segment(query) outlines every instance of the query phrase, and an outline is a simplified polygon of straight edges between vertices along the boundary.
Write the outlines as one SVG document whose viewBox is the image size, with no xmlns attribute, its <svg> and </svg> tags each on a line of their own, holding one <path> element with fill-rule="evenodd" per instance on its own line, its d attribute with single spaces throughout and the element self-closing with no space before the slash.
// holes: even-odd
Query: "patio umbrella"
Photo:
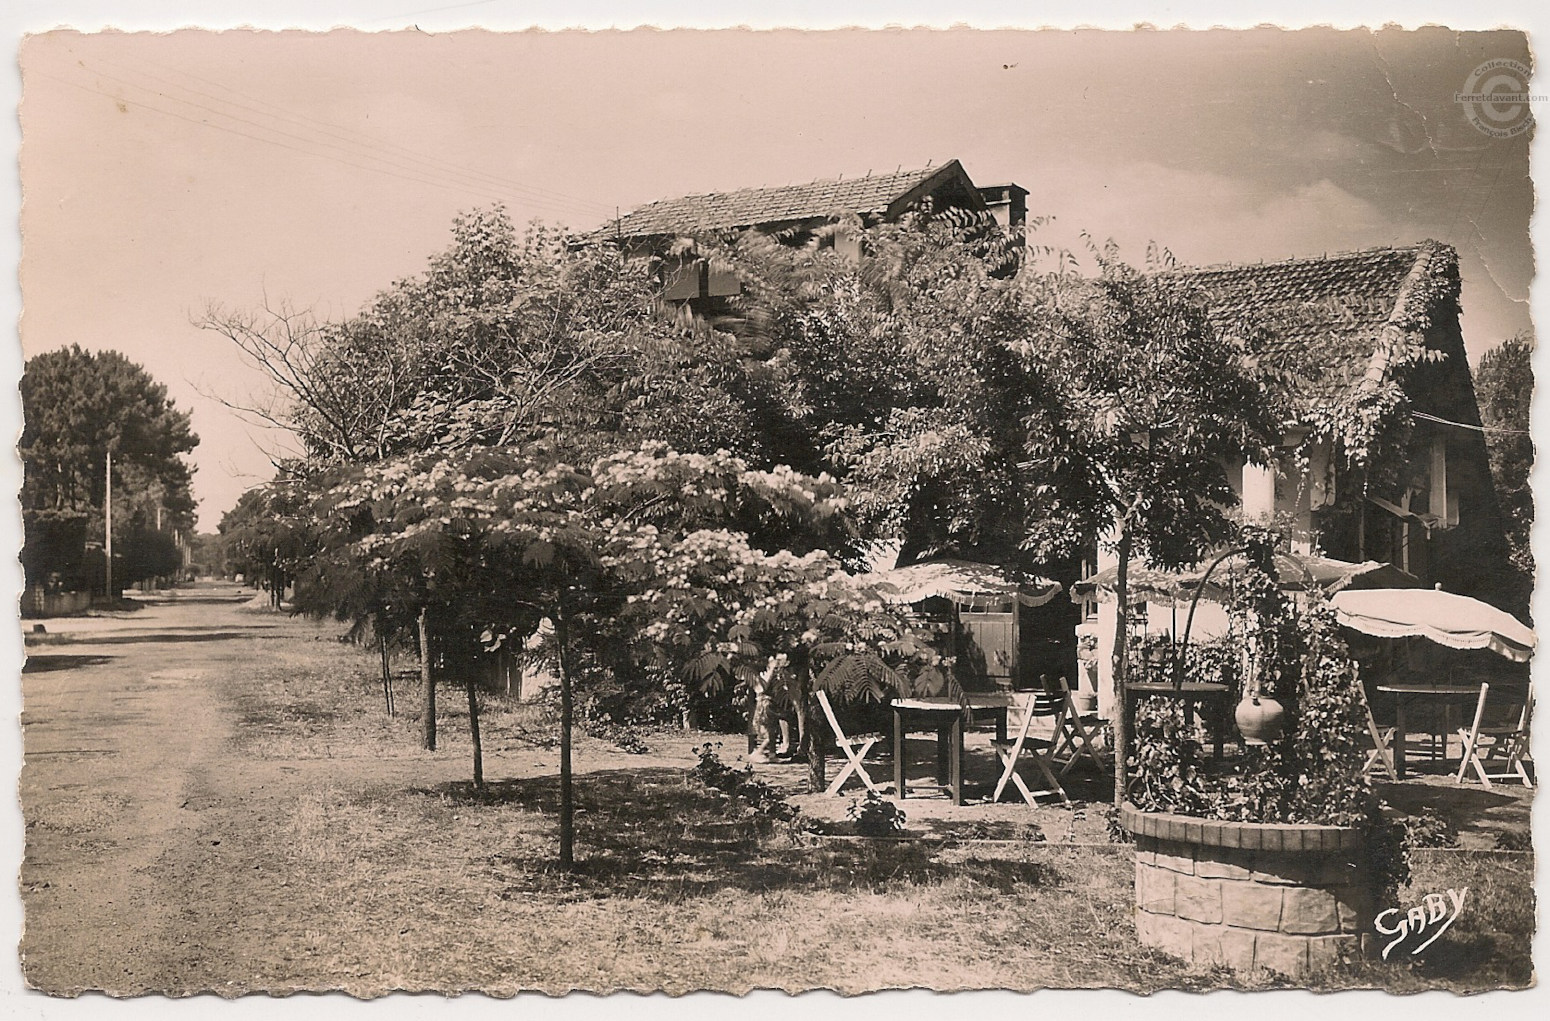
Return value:
<svg viewBox="0 0 1550 1021">
<path fill-rule="evenodd" d="M 1420 588 L 1421 581 L 1392 564 L 1369 561 L 1357 563 L 1308 554 L 1279 553 L 1274 556 L 1275 571 L 1283 591 L 1303 591 L 1312 586 L 1331 594 L 1353 588 Z M 1131 561 L 1127 584 L 1131 597 L 1166 604 L 1192 600 L 1204 573 L 1208 560 L 1197 567 L 1180 571 L 1167 571 L 1148 567 L 1141 561 Z M 1223 602 L 1228 598 L 1234 583 L 1247 569 L 1246 557 L 1239 554 L 1228 558 L 1215 569 L 1202 595 L 1202 599 Z M 1113 599 L 1119 569 L 1115 565 L 1078 582 L 1071 590 L 1072 601 Z"/>
<path fill-rule="evenodd" d="M 1537 641 L 1533 631 L 1513 616 L 1472 597 L 1428 589 L 1373 589 L 1340 592 L 1330 599 L 1340 624 L 1366 634 L 1388 638 L 1419 636 L 1453 649 L 1489 649 L 1515 662 L 1528 662 Z"/>
<path fill-rule="evenodd" d="M 1009 605 L 1014 599 L 1025 606 L 1034 607 L 1047 603 L 1063 589 L 1059 583 L 1043 578 L 1018 576 L 997 565 L 946 558 L 941 558 L 861 575 L 855 579 L 859 584 L 875 586 L 886 601 L 902 604 L 916 603 L 931 597 L 942 597 L 950 600 L 963 609 L 980 610 Z"/>
</svg>

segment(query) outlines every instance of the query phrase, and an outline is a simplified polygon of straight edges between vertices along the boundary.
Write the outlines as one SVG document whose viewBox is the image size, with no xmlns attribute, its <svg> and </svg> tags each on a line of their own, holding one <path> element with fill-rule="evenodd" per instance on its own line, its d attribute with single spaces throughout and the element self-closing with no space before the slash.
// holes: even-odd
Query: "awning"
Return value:
<svg viewBox="0 0 1550 1021">
<path fill-rule="evenodd" d="M 1419 636 L 1453 649 L 1489 649 L 1515 662 L 1528 662 L 1536 643 L 1535 632 L 1509 614 L 1472 597 L 1428 589 L 1373 589 L 1338 593 L 1331 600 L 1340 624 L 1369 635 L 1388 638 Z"/>
<path fill-rule="evenodd" d="M 1043 578 L 1018 576 L 998 565 L 943 558 L 861 575 L 855 579 L 858 584 L 874 586 L 888 602 L 910 605 L 935 596 L 949 599 L 963 609 L 978 610 L 1006 609 L 1015 600 L 1025 606 L 1034 607 L 1048 603 L 1063 589 L 1059 583 Z"/>
<path fill-rule="evenodd" d="M 1304 591 L 1314 586 L 1329 594 L 1352 588 L 1420 588 L 1421 581 L 1394 565 L 1372 561 L 1357 563 L 1307 554 L 1279 553 L 1274 557 L 1275 570 L 1281 589 L 1288 591 Z M 1150 568 L 1141 561 L 1132 560 L 1126 585 L 1131 599 L 1166 604 L 1191 601 L 1213 557 L 1186 571 L 1167 571 Z M 1235 582 L 1248 569 L 1245 557 L 1240 554 L 1228 558 L 1214 569 L 1201 599 L 1225 603 Z M 1071 589 L 1071 599 L 1078 602 L 1089 600 L 1113 601 L 1119 568 L 1113 566 L 1081 580 Z"/>
</svg>

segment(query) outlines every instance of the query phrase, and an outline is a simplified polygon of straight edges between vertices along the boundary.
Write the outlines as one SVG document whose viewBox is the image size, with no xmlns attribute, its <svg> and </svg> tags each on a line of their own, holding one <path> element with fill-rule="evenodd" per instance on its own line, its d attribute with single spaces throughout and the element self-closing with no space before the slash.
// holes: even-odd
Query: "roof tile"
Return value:
<svg viewBox="0 0 1550 1021">
<path fill-rule="evenodd" d="M 1378 345 L 1379 334 L 1405 296 L 1406 283 L 1418 263 L 1445 248 L 1431 240 L 1413 246 L 1383 248 L 1260 264 L 1186 268 L 1178 271 L 1199 284 L 1209 293 L 1213 317 L 1225 326 L 1240 320 L 1274 318 L 1276 329 L 1259 354 L 1292 365 L 1311 354 L 1319 366 L 1320 378 L 1308 380 L 1310 400 L 1343 396 L 1361 380 Z"/>
<path fill-rule="evenodd" d="M 867 213 L 884 211 L 893 201 L 943 168 L 939 166 L 858 177 L 817 180 L 807 184 L 768 188 L 754 188 L 661 200 L 641 206 L 612 223 L 604 225 L 599 232 L 628 237 L 686 234 L 829 216 L 844 213 Z"/>
</svg>

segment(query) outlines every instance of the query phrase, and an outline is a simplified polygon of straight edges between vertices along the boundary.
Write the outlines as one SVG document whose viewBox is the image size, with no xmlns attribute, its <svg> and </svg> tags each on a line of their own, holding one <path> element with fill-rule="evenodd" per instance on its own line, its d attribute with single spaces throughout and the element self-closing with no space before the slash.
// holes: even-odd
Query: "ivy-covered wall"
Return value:
<svg viewBox="0 0 1550 1021">
<path fill-rule="evenodd" d="M 1399 518 L 1366 500 L 1368 494 L 1400 506 L 1406 486 L 1416 491 L 1412 509 L 1446 516 L 1446 507 L 1431 507 L 1428 498 L 1432 438 L 1444 437 L 1447 445 L 1447 490 L 1458 497 L 1458 525 L 1427 530 L 1417 521 L 1409 527 L 1409 569 L 1429 585 L 1439 582 L 1449 591 L 1476 597 L 1518 614 L 1528 609 L 1514 604 L 1505 531 L 1491 475 L 1483 432 L 1418 418 L 1415 413 L 1478 428 L 1481 420 L 1460 326 L 1456 289 L 1440 286 L 1432 290 L 1429 308 L 1413 322 L 1427 349 L 1440 356 L 1409 363 L 1397 373 L 1408 405 L 1398 442 L 1374 444 L 1375 459 L 1362 469 L 1338 472 L 1334 505 L 1319 513 L 1317 524 L 1325 554 L 1347 560 L 1373 559 L 1402 564 L 1405 531 Z"/>
<path fill-rule="evenodd" d="M 1506 535 L 1489 466 L 1489 460 L 1483 431 L 1425 423 L 1448 438 L 1448 489 L 1459 494 L 1459 525 L 1432 533 L 1428 549 L 1431 580 L 1442 581 L 1446 590 L 1479 598 L 1513 612 L 1526 613 L 1528 607 L 1503 605 L 1512 589 Z M 1439 316 L 1427 333 L 1428 346 L 1445 354 L 1442 360 L 1412 367 L 1406 388 L 1415 411 L 1478 428 L 1481 419 L 1455 305 L 1452 315 Z"/>
</svg>

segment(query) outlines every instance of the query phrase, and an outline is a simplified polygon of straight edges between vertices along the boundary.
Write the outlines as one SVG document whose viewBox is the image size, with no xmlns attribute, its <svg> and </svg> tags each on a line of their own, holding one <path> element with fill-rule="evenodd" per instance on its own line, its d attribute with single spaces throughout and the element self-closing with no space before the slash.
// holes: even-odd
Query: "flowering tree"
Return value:
<svg viewBox="0 0 1550 1021">
<path fill-rule="evenodd" d="M 690 683 L 702 685 L 749 684 L 774 661 L 786 663 L 794 678 L 792 697 L 798 715 L 813 791 L 825 788 L 823 742 L 817 739 L 810 697 L 820 688 L 851 698 L 885 698 L 889 693 L 914 694 L 944 680 L 938 656 L 907 615 L 846 573 L 837 559 L 818 549 L 802 555 L 786 550 L 766 553 L 750 545 L 745 535 L 723 530 L 699 530 L 665 546 L 638 536 L 619 563 L 627 571 L 650 571 L 644 585 L 630 595 L 620 620 L 637 629 L 637 655 L 681 673 Z"/>
<path fill-rule="evenodd" d="M 805 711 L 811 669 L 845 655 L 870 655 L 880 663 L 929 658 L 898 613 L 847 581 L 840 560 L 815 548 L 801 555 L 782 546 L 812 546 L 849 532 L 845 497 L 833 480 L 780 469 L 758 472 L 730 454 L 684 455 L 650 444 L 601 458 L 586 471 L 544 458 L 547 451 L 530 448 L 469 450 L 454 456 L 415 455 L 352 471 L 316 501 L 329 547 L 309 581 L 316 587 L 308 608 L 343 616 L 383 615 L 418 621 L 428 667 L 433 651 L 474 653 L 527 639 L 546 617 L 554 622 L 561 700 L 561 862 L 573 861 L 571 746 L 574 683 L 582 666 L 620 670 L 643 666 L 699 684 L 733 684 L 781 653 L 798 666 L 800 711 Z M 483 784 L 476 690 L 465 676 L 474 746 L 474 783 Z M 809 743 L 810 760 L 821 778 L 820 747 Z M 834 680 L 858 690 L 855 670 Z"/>
</svg>

